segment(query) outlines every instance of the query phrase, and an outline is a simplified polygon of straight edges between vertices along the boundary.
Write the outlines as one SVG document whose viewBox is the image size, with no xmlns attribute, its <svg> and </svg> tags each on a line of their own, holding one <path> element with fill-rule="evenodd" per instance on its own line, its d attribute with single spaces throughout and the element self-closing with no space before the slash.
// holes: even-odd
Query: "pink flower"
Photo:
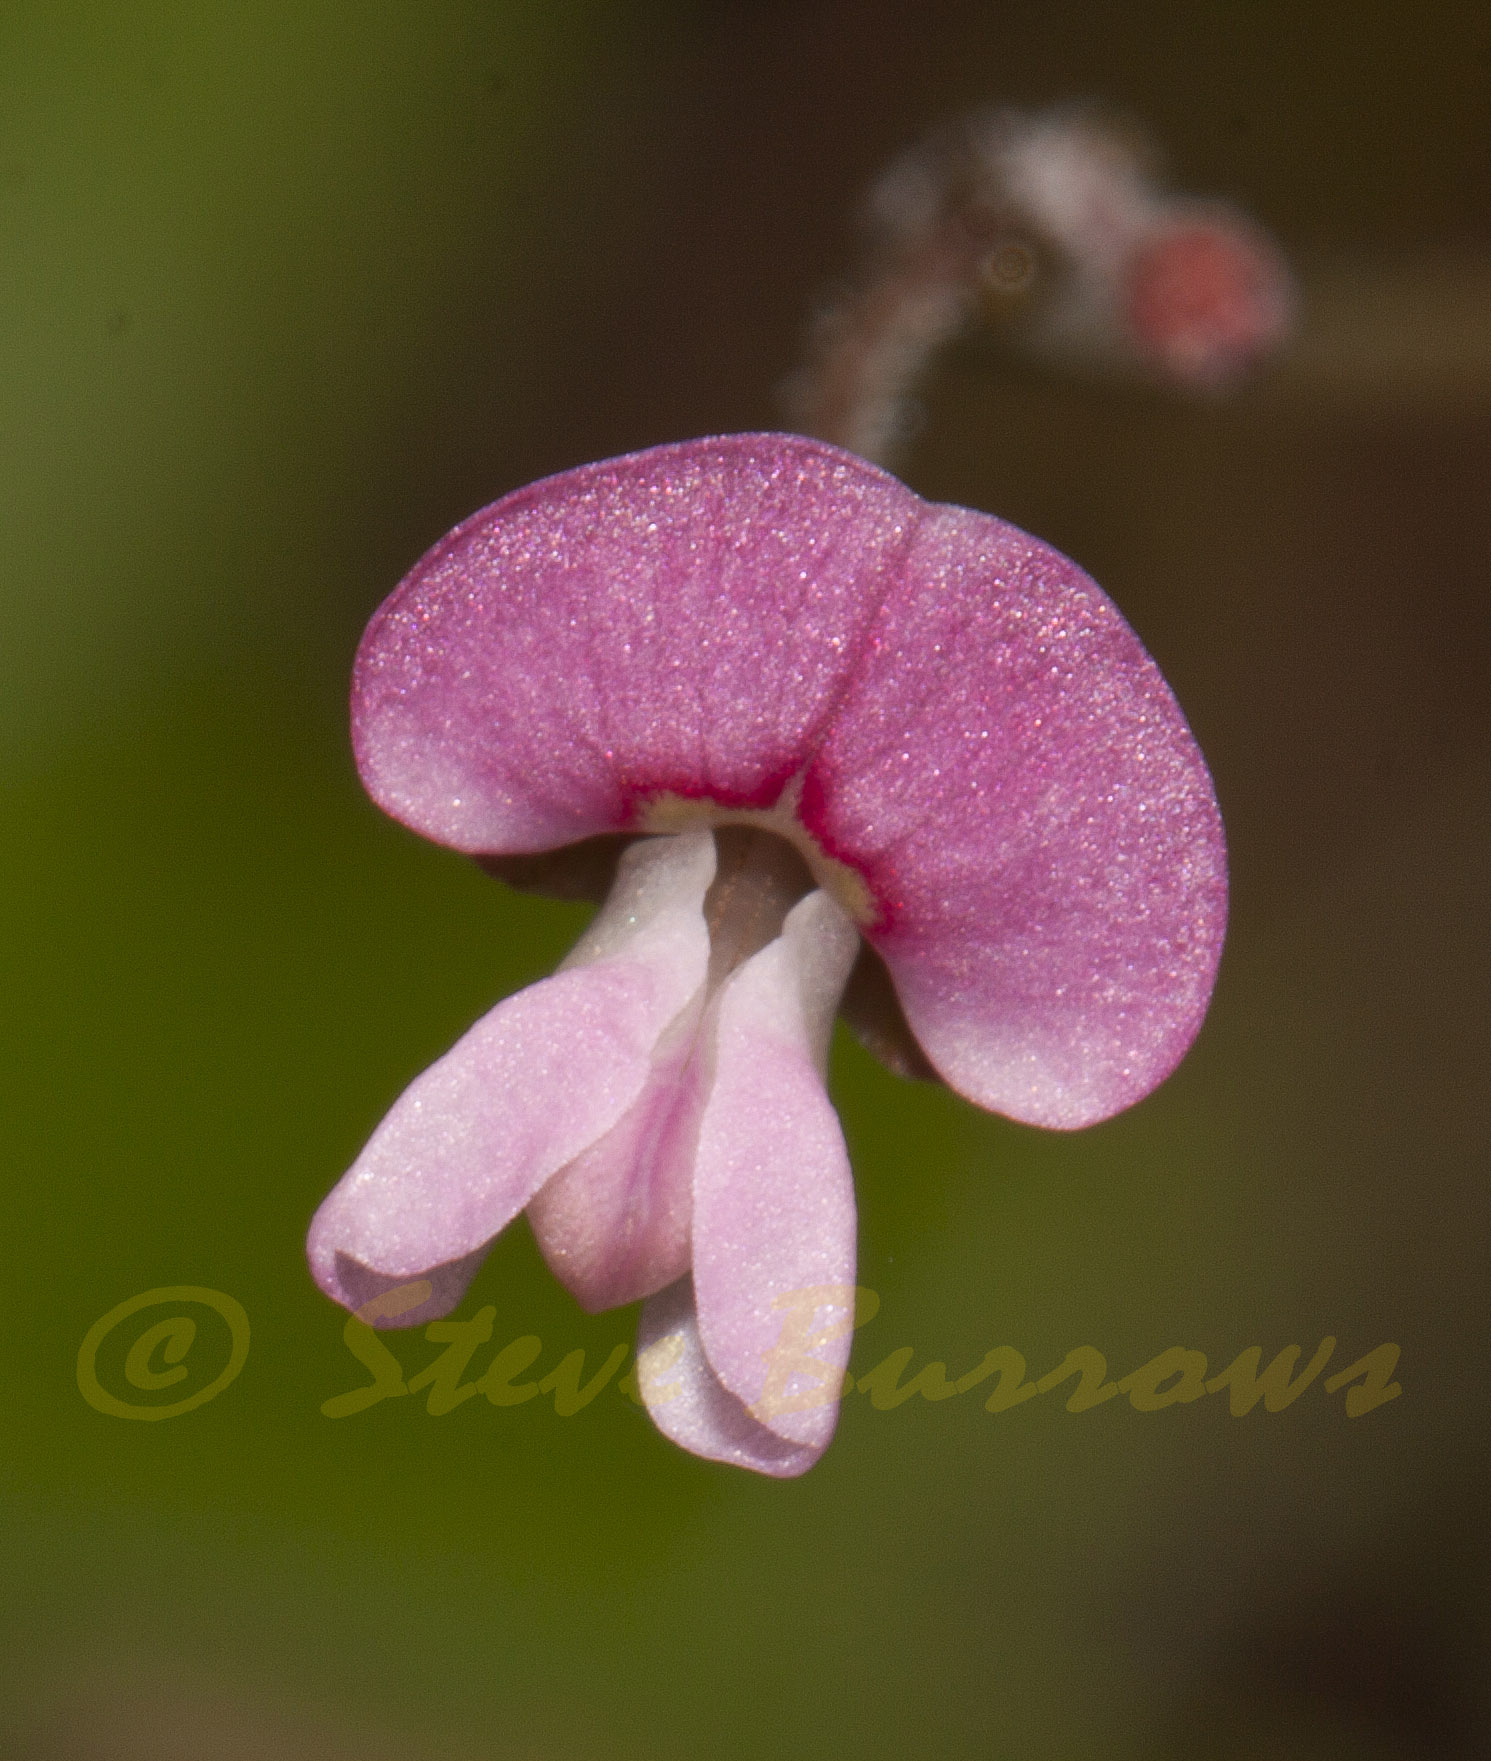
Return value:
<svg viewBox="0 0 1491 1761">
<path fill-rule="evenodd" d="M 578 865 L 622 849 L 608 900 L 557 974 L 500 1003 L 401 1097 L 311 1225 L 309 1259 L 324 1291 L 353 1308 L 408 1280 L 429 1280 L 431 1297 L 397 1318 L 407 1326 L 453 1309 L 494 1237 L 525 1207 L 553 1270 L 590 1309 L 641 1300 L 641 1388 L 659 1428 L 694 1452 L 782 1476 L 803 1472 L 829 1443 L 850 1342 L 856 1207 L 842 1134 L 822 1084 L 829 1033 L 847 981 L 883 1030 L 974 1103 L 1036 1125 L 1073 1129 L 1105 1118 L 1152 1091 L 1184 1054 L 1207 1008 L 1226 915 L 1224 843 L 1208 773 L 1166 684 L 1110 600 L 1070 561 L 994 517 L 922 501 L 886 473 L 826 444 L 786 435 L 738 435 L 674 445 L 569 472 L 517 492 L 466 522 L 427 555 L 372 620 L 357 659 L 352 712 L 358 764 L 372 797 L 404 824 L 465 853 L 519 860 L 571 845 Z"/>
</svg>

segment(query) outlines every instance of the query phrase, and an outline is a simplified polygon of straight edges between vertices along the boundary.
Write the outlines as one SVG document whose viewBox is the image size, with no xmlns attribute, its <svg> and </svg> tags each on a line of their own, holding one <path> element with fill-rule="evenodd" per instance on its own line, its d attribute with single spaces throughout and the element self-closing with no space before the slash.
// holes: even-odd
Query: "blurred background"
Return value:
<svg viewBox="0 0 1491 1761">
<path fill-rule="evenodd" d="M 199 1757 L 894 1757 L 1468 1757 L 1488 1750 L 1486 935 L 1491 417 L 1491 16 L 1483 6 L 1231 0 L 794 0 L 482 0 L 97 4 L 12 0 L 0 12 L 0 515 L 6 688 L 0 694 L 7 1303 L 0 1441 L 0 1751 L 31 1761 Z M 1284 1411 L 1232 1417 L 1224 1394 L 1143 1414 L 1121 1399 L 1069 1415 L 1058 1393 L 991 1416 L 978 1395 L 881 1411 L 856 1397 L 824 1462 L 781 1484 L 684 1456 L 611 1387 L 570 1420 L 544 1401 L 430 1417 L 420 1396 L 329 1421 L 320 1403 L 366 1380 L 301 1257 L 307 1219 L 400 1089 L 499 996 L 550 970 L 585 911 L 517 895 L 382 818 L 362 796 L 347 748 L 345 682 L 362 624 L 411 563 L 457 519 L 534 476 L 667 439 L 780 424 L 775 398 L 822 286 L 846 263 L 857 192 L 927 125 L 975 103 L 1104 98 L 1152 129 L 1181 188 L 1238 201 L 1282 241 L 1303 285 L 1294 347 L 1227 402 L 1050 377 L 972 338 L 942 359 L 903 475 L 919 493 L 1000 513 L 1074 555 L 1116 598 L 1174 685 L 1216 774 L 1234 856 L 1234 923 L 1213 1010 L 1193 1054 L 1156 1096 L 1092 1132 L 1045 1136 L 889 1076 L 845 1039 L 832 1075 L 861 1193 L 863 1279 L 884 1304 L 855 1346 L 861 1372 L 905 1344 L 957 1374 L 1006 1343 L 1042 1372 L 1087 1343 L 1120 1375 L 1178 1344 L 1210 1360 L 1339 1338 L 1332 1370 L 1395 1342 L 1402 1396 L 1356 1419 L 1318 1383 Z M 177 1284 L 228 1292 L 253 1325 L 247 1367 L 222 1396 L 164 1423 L 132 1423 L 86 1404 L 74 1368 L 89 1326 L 136 1293 Z M 548 1276 L 522 1223 L 502 1239 L 461 1312 L 495 1304 L 494 1343 L 528 1332 L 594 1363 L 634 1330 L 631 1312 L 586 1318 Z M 187 1393 L 226 1355 L 226 1328 L 201 1309 Z M 97 1359 L 119 1390 L 124 1329 Z M 412 1368 L 431 1348 L 389 1336 Z"/>
</svg>

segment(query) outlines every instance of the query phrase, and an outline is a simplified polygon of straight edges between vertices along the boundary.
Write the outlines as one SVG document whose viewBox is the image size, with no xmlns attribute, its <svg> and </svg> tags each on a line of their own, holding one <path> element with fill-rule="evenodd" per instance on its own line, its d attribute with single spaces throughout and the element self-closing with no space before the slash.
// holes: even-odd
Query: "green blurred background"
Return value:
<svg viewBox="0 0 1491 1761">
<path fill-rule="evenodd" d="M 0 13 L 0 477 L 6 688 L 0 694 L 7 1253 L 0 1744 L 23 1758 L 796 1756 L 1094 1758 L 1473 1755 L 1487 1750 L 1486 918 L 1491 417 L 1491 18 L 1481 6 L 1212 1 L 603 5 L 599 0 L 89 5 L 12 0 Z M 332 1422 L 319 1403 L 365 1379 L 302 1263 L 304 1224 L 397 1092 L 497 997 L 549 971 L 585 913 L 516 895 L 382 818 L 361 795 L 347 748 L 345 678 L 365 618 L 423 549 L 464 514 L 536 475 L 661 440 L 779 423 L 774 397 L 819 289 L 843 263 L 856 191 L 926 124 L 971 103 L 1105 97 L 1155 130 L 1183 187 L 1240 201 L 1279 236 L 1301 270 L 1305 319 L 1293 353 L 1227 404 L 1050 380 L 972 340 L 942 363 L 905 476 L 919 492 L 1003 513 L 1075 555 L 1116 597 L 1169 676 L 1214 767 L 1234 850 L 1234 926 L 1211 1018 L 1180 1073 L 1129 1115 L 1070 1138 L 1015 1128 L 836 1047 L 834 1081 L 862 1198 L 862 1277 L 884 1300 L 855 1347 L 860 1371 L 904 1344 L 958 1372 L 1008 1342 L 1040 1373 L 1088 1343 L 1121 1375 L 1174 1344 L 1229 1360 L 1337 1335 L 1336 1368 L 1391 1340 L 1403 1396 L 1354 1421 L 1318 1384 L 1285 1411 L 1232 1418 L 1223 1395 L 1146 1414 L 1120 1399 L 1075 1416 L 1054 1395 L 990 1416 L 976 1395 L 879 1411 L 857 1396 L 826 1459 L 801 1482 L 772 1483 L 677 1452 L 611 1387 L 571 1420 L 544 1401 L 430 1417 L 418 1396 Z M 136 1292 L 185 1283 L 231 1293 L 253 1323 L 248 1367 L 219 1399 L 166 1423 L 127 1423 L 84 1404 L 73 1367 L 89 1325 Z M 461 1312 L 496 1305 L 495 1343 L 534 1332 L 552 1361 L 631 1338 L 632 1314 L 585 1318 L 549 1277 L 521 1223 L 501 1241 Z M 224 1345 L 206 1317 L 192 1365 Z M 431 1348 L 390 1336 L 411 1367 Z"/>
</svg>

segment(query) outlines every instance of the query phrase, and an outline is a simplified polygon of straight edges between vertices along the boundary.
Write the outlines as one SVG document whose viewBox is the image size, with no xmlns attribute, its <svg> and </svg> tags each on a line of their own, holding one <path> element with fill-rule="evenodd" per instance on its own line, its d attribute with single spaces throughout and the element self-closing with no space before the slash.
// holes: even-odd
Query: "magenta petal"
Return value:
<svg viewBox="0 0 1491 1761">
<path fill-rule="evenodd" d="M 359 653 L 353 691 L 354 744 L 368 792 L 391 814 L 434 839 L 471 852 L 537 851 L 631 824 L 637 803 L 667 791 L 730 805 L 769 806 L 802 764 L 836 703 L 924 505 L 892 477 L 835 448 L 787 435 L 740 435 L 674 445 L 576 470 L 525 488 L 468 520 L 425 557 L 373 619 Z"/>
<path fill-rule="evenodd" d="M 694 1180 L 693 1282 L 702 1346 L 721 1384 L 781 1438 L 821 1451 L 832 1435 L 850 1342 L 856 1223 L 853 1185 L 842 1133 L 823 1086 L 822 1066 L 836 1003 L 857 951 L 858 937 L 846 915 L 823 892 L 814 892 L 789 913 L 781 935 L 737 970 L 719 997 L 713 1042 L 714 1078 L 699 1131 Z M 801 1311 L 809 1293 L 826 1291 L 849 1303 L 844 1327 L 818 1349 L 792 1344 L 809 1333 Z"/>
<path fill-rule="evenodd" d="M 654 1423 L 669 1439 L 698 1456 L 747 1468 L 775 1477 L 796 1477 L 815 1464 L 826 1444 L 815 1446 L 791 1443 L 752 1417 L 736 1397 L 725 1390 L 711 1369 L 700 1342 L 690 1281 L 686 1278 L 645 1302 L 639 1323 L 637 1372 L 640 1389 Z"/>
<path fill-rule="evenodd" d="M 1029 1123 L 1066 1128 L 1092 1124 L 1142 1097 L 1175 1066 L 1198 1029 L 1210 996 L 1226 918 L 1225 844 L 1208 773 L 1172 694 L 1131 630 L 1101 590 L 1067 559 L 999 520 L 958 508 L 932 509 L 877 625 L 873 644 L 805 781 L 803 819 L 828 849 L 864 871 L 885 915 L 869 937 L 887 961 L 912 1030 L 938 1070 L 969 1099 Z"/>
<path fill-rule="evenodd" d="M 405 1091 L 314 1219 L 307 1244 L 313 1272 L 324 1291 L 350 1307 L 361 1304 L 382 1285 L 442 1270 L 432 1299 L 400 1320 L 406 1326 L 454 1305 L 476 1267 L 474 1256 L 526 1205 L 545 1180 L 612 1128 L 639 1097 L 651 1073 L 657 1040 L 700 991 L 707 969 L 708 937 L 701 904 L 714 871 L 714 846 L 708 834 L 641 841 L 626 851 L 611 898 L 559 973 L 502 1002 Z M 471 1262 L 462 1278 L 447 1270 L 460 1261 Z"/>
</svg>

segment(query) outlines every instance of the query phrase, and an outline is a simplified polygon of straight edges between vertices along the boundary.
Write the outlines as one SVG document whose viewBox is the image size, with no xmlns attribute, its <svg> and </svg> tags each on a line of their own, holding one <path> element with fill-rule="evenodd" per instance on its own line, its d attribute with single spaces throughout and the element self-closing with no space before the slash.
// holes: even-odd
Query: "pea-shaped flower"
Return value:
<svg viewBox="0 0 1491 1761">
<path fill-rule="evenodd" d="M 557 974 L 500 1003 L 401 1097 L 311 1225 L 309 1259 L 323 1290 L 351 1308 L 416 1279 L 432 1294 L 397 1318 L 405 1326 L 453 1309 L 493 1239 L 525 1206 L 548 1263 L 588 1309 L 644 1299 L 641 1389 L 661 1430 L 695 1452 L 781 1476 L 803 1472 L 830 1441 L 849 1347 L 856 1212 L 844 1140 L 822 1083 L 830 1030 L 846 987 L 895 1043 L 975 1104 L 1042 1127 L 1081 1128 L 1136 1102 L 1171 1072 L 1197 1031 L 1211 991 L 1226 916 L 1224 841 L 1208 773 L 1171 692 L 1109 598 L 1065 557 L 994 517 L 924 502 L 884 472 L 826 444 L 778 434 L 685 442 L 573 471 L 516 492 L 466 522 L 427 554 L 372 620 L 356 662 L 354 740 L 365 786 L 388 813 L 432 839 L 484 858 L 616 859 L 609 898 Z M 812 1347 L 783 1362 L 778 1345 L 789 1320 Z"/>
</svg>

